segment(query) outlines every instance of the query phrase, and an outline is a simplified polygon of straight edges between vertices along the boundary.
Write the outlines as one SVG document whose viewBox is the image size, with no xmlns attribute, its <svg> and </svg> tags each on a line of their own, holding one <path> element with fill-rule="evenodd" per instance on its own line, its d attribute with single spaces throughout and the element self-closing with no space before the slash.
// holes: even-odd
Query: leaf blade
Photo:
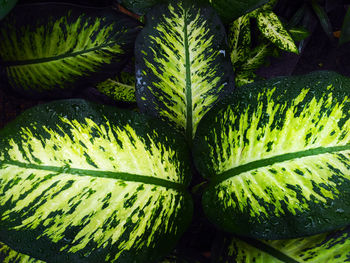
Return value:
<svg viewBox="0 0 350 263">
<path fill-rule="evenodd" d="M 277 239 L 315 234 L 319 231 L 327 231 L 346 225 L 348 214 L 340 215 L 337 210 L 347 206 L 345 190 L 349 182 L 349 155 L 350 151 L 348 125 L 350 125 L 349 114 L 348 80 L 334 73 L 313 73 L 306 77 L 280 78 L 266 82 L 255 83 L 240 89 L 228 104 L 237 110 L 231 111 L 229 106 L 216 107 L 198 130 L 198 139 L 195 139 L 195 162 L 200 172 L 213 182 L 202 198 L 206 213 L 213 222 L 229 231 L 250 236 L 269 239 Z M 238 105 L 246 104 L 242 108 Z M 282 91 L 276 93 L 276 89 Z"/>
<path fill-rule="evenodd" d="M 0 172 L 0 215 L 1 219 L 0 234 L 2 241 L 17 251 L 45 261 L 71 262 L 81 260 L 88 262 L 112 262 L 131 259 L 143 261 L 147 258 L 156 259 L 173 245 L 189 221 L 192 208 L 188 193 L 183 190 L 189 179 L 188 160 L 182 158 L 179 154 L 186 154 L 186 145 L 175 141 L 176 135 L 172 131 L 164 133 L 168 128 L 155 121 L 135 113 L 99 106 L 79 100 L 71 100 L 43 105 L 28 111 L 11 124 L 1 131 Z M 169 148 L 168 142 L 178 145 L 177 150 Z"/>
<path fill-rule="evenodd" d="M 168 5 L 162 5 L 155 8 L 148 15 L 148 23 L 139 36 L 136 42 L 136 80 L 136 94 L 137 102 L 142 111 L 164 119 L 173 123 L 186 134 L 189 141 L 192 139 L 199 121 L 209 109 L 224 93 L 229 92 L 231 88 L 232 68 L 229 63 L 229 59 L 225 57 L 225 34 L 224 29 L 218 18 L 210 8 L 205 7 L 199 8 L 195 5 L 175 2 Z M 160 18 L 159 13 L 163 14 Z"/>
</svg>

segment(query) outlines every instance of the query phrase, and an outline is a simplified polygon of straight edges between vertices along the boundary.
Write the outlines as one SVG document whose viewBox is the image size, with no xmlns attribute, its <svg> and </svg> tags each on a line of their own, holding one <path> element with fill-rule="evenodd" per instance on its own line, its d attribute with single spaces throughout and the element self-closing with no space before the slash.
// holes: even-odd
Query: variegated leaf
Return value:
<svg viewBox="0 0 350 263">
<path fill-rule="evenodd" d="M 121 72 L 121 73 L 114 77 L 115 78 L 110 78 L 103 82 L 98 84 L 96 87 L 100 92 L 106 95 L 116 101 L 134 103 L 132 102 L 136 102 L 135 91 L 135 75 L 127 72 Z"/>
<path fill-rule="evenodd" d="M 191 218 L 192 203 L 186 187 L 190 179 L 190 174 L 188 150 L 182 136 L 159 121 L 136 113 L 98 105 L 79 100 L 68 100 L 39 106 L 24 113 L 0 132 L 0 240 L 16 251 L 47 262 L 154 262 L 172 249 L 188 224 Z"/>
<path fill-rule="evenodd" d="M 224 28 L 214 11 L 208 7 L 201 7 L 180 1 L 176 2 L 172 1 L 169 5 L 161 5 L 154 8 L 147 16 L 147 24 L 138 37 L 136 43 L 136 96 L 139 107 L 145 112 L 162 118 L 173 123 L 186 134 L 188 140 L 192 139 L 199 121 L 210 108 L 227 92 L 232 88 L 232 68 L 228 57 L 225 57 L 225 51 L 226 37 Z"/>
<path fill-rule="evenodd" d="M 198 170 L 211 181 L 203 197 L 204 210 L 212 222 L 229 231 L 243 235 L 267 239 L 292 238 L 324 232 L 344 226 L 350 222 L 350 86 L 350 80 L 338 74 L 329 72 L 319 72 L 303 76 L 278 78 L 263 82 L 256 82 L 247 86 L 240 88 L 221 105 L 215 107 L 200 123 L 194 143 L 193 155 Z"/>
<path fill-rule="evenodd" d="M 240 70 L 235 73 L 235 83 L 236 87 L 238 87 L 251 83 L 255 81 L 257 77 L 255 73 L 253 71 L 249 70 L 245 71 L 244 70 Z"/>
<path fill-rule="evenodd" d="M 133 45 L 138 31 L 138 23 L 125 15 L 117 13 L 109 8 L 98 9 L 94 8 L 85 8 L 72 5 L 52 3 L 48 4 L 34 4 L 17 6 L 10 15 L 5 18 L 0 25 L 0 63 L 5 69 L 7 79 L 12 88 L 25 94 L 41 96 L 54 96 L 63 94 L 79 86 L 84 87 L 89 83 L 93 83 L 105 80 L 118 72 L 125 63 L 133 49 Z"/>
<path fill-rule="evenodd" d="M 274 12 L 270 11 L 265 11 L 257 13 L 257 24 L 259 29 L 263 35 L 278 47 L 283 50 L 291 52 L 298 54 L 298 49 L 295 44 L 292 38 L 284 27 L 282 23 L 278 17 Z"/>
<path fill-rule="evenodd" d="M 45 263 L 44 261 L 38 260 L 34 258 L 24 254 L 18 252 L 14 250 L 5 244 L 1 242 L 0 243 L 0 262 L 7 263 Z"/>
<path fill-rule="evenodd" d="M 249 53 L 251 43 L 251 39 L 250 20 L 249 16 L 245 15 L 240 17 L 230 24 L 228 36 L 228 40 L 230 52 L 230 56 L 233 67 L 235 67 L 237 63 L 244 63 Z"/>
<path fill-rule="evenodd" d="M 350 262 L 350 227 L 332 232 L 320 234 L 314 236 L 302 238 L 270 241 L 261 240 L 261 241 L 244 238 L 234 237 L 222 237 L 220 241 L 220 248 L 213 252 L 214 262 L 227 263 L 237 262 L 242 263 L 260 263 L 264 262 L 275 263 L 318 263 L 322 262 L 333 263 L 339 263 Z"/>
<path fill-rule="evenodd" d="M 252 71 L 257 69 L 265 63 L 266 63 L 266 59 L 267 57 L 271 52 L 271 44 L 262 42 L 262 43 L 249 52 L 249 55 L 247 56 L 245 61 L 239 67 L 240 70 L 245 71 Z"/>
<path fill-rule="evenodd" d="M 16 4 L 18 0 L 0 0 L 0 20 L 4 18 L 12 9 Z"/>
</svg>

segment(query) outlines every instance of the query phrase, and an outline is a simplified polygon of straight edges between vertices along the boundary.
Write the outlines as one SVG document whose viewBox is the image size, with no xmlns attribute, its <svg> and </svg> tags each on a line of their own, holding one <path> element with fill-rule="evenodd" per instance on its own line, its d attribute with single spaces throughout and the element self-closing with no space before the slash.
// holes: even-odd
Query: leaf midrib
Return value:
<svg viewBox="0 0 350 263">
<path fill-rule="evenodd" d="M 160 186 L 176 190 L 180 192 L 185 192 L 186 188 L 185 185 L 167 180 L 150 176 L 145 176 L 141 175 L 122 172 L 104 171 L 75 168 L 70 167 L 66 166 L 61 167 L 59 166 L 51 166 L 27 163 L 11 160 L 4 161 L 0 161 L 0 165 L 10 165 L 28 169 L 31 169 L 47 171 L 59 173 L 70 174 L 81 176 L 87 176 L 103 178 L 108 178 L 118 180 L 122 180 L 126 181 L 143 183 L 148 184 Z"/>
<path fill-rule="evenodd" d="M 279 155 L 268 158 L 255 161 L 238 166 L 223 172 L 210 178 L 210 182 L 209 187 L 214 186 L 230 178 L 240 174 L 246 172 L 275 164 L 276 163 L 280 163 L 295 159 L 300 158 L 319 155 L 329 153 L 339 152 L 341 151 L 350 150 L 350 146 L 348 143 L 347 145 L 328 147 L 320 147 L 307 150 Z"/>
<path fill-rule="evenodd" d="M 118 44 L 119 41 L 116 40 L 108 43 L 102 44 L 98 46 L 91 48 L 78 51 L 74 52 L 68 52 L 60 55 L 33 59 L 24 60 L 12 61 L 6 61 L 2 64 L 6 67 L 10 67 L 27 65 L 45 63 L 63 59 L 70 57 L 74 57 L 91 52 L 98 50 Z"/>
</svg>

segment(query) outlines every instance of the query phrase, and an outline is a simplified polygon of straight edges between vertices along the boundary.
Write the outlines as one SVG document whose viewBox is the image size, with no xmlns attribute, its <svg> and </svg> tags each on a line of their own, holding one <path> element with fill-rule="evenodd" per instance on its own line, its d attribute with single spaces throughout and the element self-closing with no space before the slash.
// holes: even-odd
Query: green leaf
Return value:
<svg viewBox="0 0 350 263">
<path fill-rule="evenodd" d="M 327 14 L 323 7 L 320 6 L 317 2 L 317 0 L 312 0 L 311 2 L 313 10 L 314 10 L 316 14 L 319 19 L 321 25 L 324 31 L 328 37 L 332 39 L 333 37 L 332 31 L 333 32 L 331 23 Z"/>
<path fill-rule="evenodd" d="M 310 32 L 306 29 L 303 27 L 294 27 L 288 30 L 290 34 L 293 39 L 293 40 L 298 42 L 307 38 L 310 34 Z"/>
<path fill-rule="evenodd" d="M 210 108 L 227 92 L 232 88 L 232 68 L 229 58 L 225 56 L 226 35 L 224 28 L 214 11 L 210 8 L 179 2 L 173 2 L 168 5 L 161 5 L 154 8 L 147 16 L 147 24 L 138 37 L 136 43 L 136 96 L 139 107 L 144 111 L 152 115 L 160 117 L 173 123 L 186 134 L 188 140 L 191 141 L 199 121 Z"/>
<path fill-rule="evenodd" d="M 120 74 L 103 82 L 98 84 L 96 87 L 100 92 L 106 95 L 116 101 L 132 103 L 136 102 L 135 91 L 135 75 L 127 72 L 121 72 Z"/>
<path fill-rule="evenodd" d="M 266 59 L 267 57 L 271 52 L 271 47 L 270 43 L 264 43 L 265 41 L 252 50 L 251 50 L 244 63 L 240 65 L 239 69 L 246 71 L 252 71 L 257 69 L 265 63 L 266 63 Z"/>
<path fill-rule="evenodd" d="M 220 242 L 220 251 L 214 251 L 213 258 L 218 260 L 214 262 L 227 263 L 232 262 L 249 263 L 270 262 L 279 263 L 288 262 L 295 263 L 318 262 L 324 262 L 337 263 L 350 262 L 350 227 L 347 228 L 331 232 L 320 234 L 314 236 L 294 239 L 267 241 L 261 240 L 261 241 L 237 237 L 223 237 L 217 242 Z"/>
<path fill-rule="evenodd" d="M 340 44 L 343 44 L 350 41 L 350 7 L 348 7 L 347 13 L 346 13 L 342 27 L 341 31 L 341 35 L 339 41 Z"/>
<path fill-rule="evenodd" d="M 190 179 L 190 170 L 188 149 L 182 135 L 178 133 L 158 120 L 129 111 L 124 111 L 79 100 L 69 100 L 50 103 L 28 110 L 0 132 L 0 240 L 16 251 L 47 262 L 153 262 L 158 260 L 172 249 L 191 220 L 192 208 L 191 198 L 186 189 Z"/>
<path fill-rule="evenodd" d="M 246 1 L 238 0 L 208 0 L 211 4 L 216 10 L 224 22 L 230 22 L 260 7 L 268 2 L 268 0 L 244 0 Z"/>
<path fill-rule="evenodd" d="M 45 263 L 45 262 L 34 258 L 24 254 L 18 252 L 14 250 L 5 244 L 1 242 L 0 243 L 0 261 L 3 262 L 15 263 L 19 262 L 18 263 L 24 262 L 22 263 Z"/>
<path fill-rule="evenodd" d="M 233 67 L 235 67 L 237 63 L 244 63 L 250 50 L 251 40 L 250 19 L 248 15 L 240 17 L 230 24 L 228 36 L 228 40 L 230 52 L 230 56 Z"/>
<path fill-rule="evenodd" d="M 317 72 L 309 75 L 294 77 L 284 77 L 258 82 L 239 88 L 221 104 L 212 109 L 200 123 L 194 142 L 193 154 L 196 166 L 201 174 L 209 179 L 210 183 L 203 196 L 204 211 L 212 222 L 225 230 L 242 235 L 266 239 L 284 239 L 316 234 L 342 227 L 350 222 L 350 129 L 350 79 L 332 72 Z"/>
<path fill-rule="evenodd" d="M 137 14 L 142 15 L 146 14 L 149 10 L 150 9 L 157 4 L 163 2 L 168 2 L 165 0 L 118 0 L 119 3 L 129 10 Z"/>
<path fill-rule="evenodd" d="M 4 18 L 11 10 L 16 4 L 18 0 L 0 0 L 0 20 Z"/>
<path fill-rule="evenodd" d="M 282 23 L 279 19 L 277 15 L 271 11 L 265 11 L 257 13 L 257 23 L 258 27 L 262 34 L 274 44 L 281 49 L 287 51 L 292 52 L 298 54 L 298 50 L 293 40 L 286 29 L 284 27 Z"/>
<path fill-rule="evenodd" d="M 245 71 L 246 70 L 240 70 L 242 71 L 237 71 L 235 74 L 235 83 L 237 87 L 238 87 L 254 82 L 257 76 L 256 75 L 253 71 L 249 70 Z"/>
<path fill-rule="evenodd" d="M 124 65 L 133 49 L 132 47 L 138 31 L 138 23 L 125 15 L 117 13 L 109 8 L 87 8 L 71 5 L 50 3 L 52 4 L 36 4 L 19 6 L 8 16 L 2 22 L 0 28 L 0 64 L 5 67 L 6 76 L 12 88 L 27 95 L 48 96 L 60 95 L 77 87 L 85 87 L 91 83 L 98 83 L 116 74 Z"/>
</svg>

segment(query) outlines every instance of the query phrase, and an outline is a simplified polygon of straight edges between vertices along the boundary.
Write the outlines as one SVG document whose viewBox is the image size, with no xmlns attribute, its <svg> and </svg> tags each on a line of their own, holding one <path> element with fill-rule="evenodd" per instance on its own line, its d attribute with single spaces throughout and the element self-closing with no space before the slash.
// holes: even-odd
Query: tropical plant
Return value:
<svg viewBox="0 0 350 263">
<path fill-rule="evenodd" d="M 12 89 L 29 97 L 68 97 L 88 86 L 96 86 L 110 94 L 109 82 L 122 88 L 112 96 L 128 99 L 135 82 L 138 112 L 71 98 L 39 105 L 26 111 L 0 131 L 0 261 L 10 262 L 202 262 L 200 258 L 176 252 L 169 256 L 191 223 L 194 206 L 199 198 L 205 215 L 213 225 L 231 235 L 217 238 L 213 250 L 213 262 L 256 262 L 267 258 L 271 262 L 339 262 L 350 261 L 349 223 L 350 217 L 350 79 L 333 72 L 316 72 L 301 76 L 281 77 L 234 88 L 234 73 L 227 47 L 225 28 L 215 10 L 206 3 L 191 1 L 168 1 L 147 9 L 144 26 L 130 17 L 104 8 L 84 8 L 74 5 L 46 3 L 18 6 L 0 23 L 0 59 L 4 80 Z M 238 5 L 239 17 L 262 5 L 262 1 L 248 1 L 248 6 Z M 131 78 L 124 69 L 135 51 L 135 78 Z M 227 6 L 224 1 L 209 1 L 221 15 Z M 126 78 L 130 85 L 122 85 Z"/>
</svg>

